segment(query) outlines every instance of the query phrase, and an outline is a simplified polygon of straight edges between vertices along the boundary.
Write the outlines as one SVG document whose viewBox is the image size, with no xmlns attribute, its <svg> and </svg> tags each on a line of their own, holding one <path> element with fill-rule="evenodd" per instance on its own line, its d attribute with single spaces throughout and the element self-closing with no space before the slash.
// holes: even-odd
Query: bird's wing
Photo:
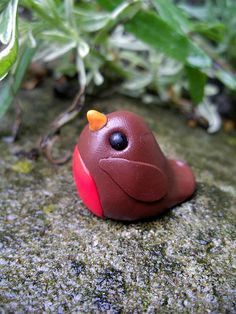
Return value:
<svg viewBox="0 0 236 314">
<path fill-rule="evenodd" d="M 116 158 L 110 158 L 106 159 L 101 159 L 99 163 L 100 168 L 109 175 L 114 182 L 127 194 L 133 198 L 140 201 L 149 202 L 153 202 L 159 200 L 164 197 L 167 193 L 168 183 L 166 175 L 157 167 L 153 165 L 141 162 L 126 160 L 128 159 Z"/>
</svg>

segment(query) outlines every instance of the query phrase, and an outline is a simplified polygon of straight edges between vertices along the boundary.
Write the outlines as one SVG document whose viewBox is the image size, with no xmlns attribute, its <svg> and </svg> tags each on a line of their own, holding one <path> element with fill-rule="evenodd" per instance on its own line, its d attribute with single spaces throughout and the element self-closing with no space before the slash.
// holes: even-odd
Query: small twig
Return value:
<svg viewBox="0 0 236 314">
<path fill-rule="evenodd" d="M 76 95 L 73 101 L 71 106 L 65 111 L 58 116 L 51 124 L 51 128 L 47 134 L 40 139 L 39 144 L 39 148 L 44 156 L 51 162 L 54 164 L 60 165 L 66 163 L 71 157 L 71 152 L 66 152 L 65 156 L 61 158 L 55 159 L 52 152 L 55 142 L 60 141 L 60 131 L 63 126 L 74 119 L 81 111 L 84 106 L 85 102 L 85 88 L 86 87 L 82 86 L 79 91 Z"/>
</svg>

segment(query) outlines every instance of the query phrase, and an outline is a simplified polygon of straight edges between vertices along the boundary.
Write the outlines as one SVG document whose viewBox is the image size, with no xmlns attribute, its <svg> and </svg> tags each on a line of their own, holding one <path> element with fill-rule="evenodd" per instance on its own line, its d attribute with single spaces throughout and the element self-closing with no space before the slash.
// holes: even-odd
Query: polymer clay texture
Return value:
<svg viewBox="0 0 236 314">
<path fill-rule="evenodd" d="M 73 169 L 74 177 L 79 194 L 87 207 L 95 214 L 100 217 L 105 217 L 117 220 L 132 221 L 154 217 L 166 211 L 175 205 L 182 202 L 190 197 L 195 190 L 195 178 L 189 166 L 183 161 L 167 159 L 162 152 L 153 134 L 143 118 L 134 113 L 125 111 L 118 111 L 106 115 L 108 121 L 103 124 L 101 128 L 94 131 L 87 124 L 84 128 L 80 136 L 74 152 Z M 128 146 L 121 150 L 116 150 L 111 146 L 110 137 L 116 132 L 126 135 Z M 83 165 L 77 166 L 80 161 Z"/>
</svg>

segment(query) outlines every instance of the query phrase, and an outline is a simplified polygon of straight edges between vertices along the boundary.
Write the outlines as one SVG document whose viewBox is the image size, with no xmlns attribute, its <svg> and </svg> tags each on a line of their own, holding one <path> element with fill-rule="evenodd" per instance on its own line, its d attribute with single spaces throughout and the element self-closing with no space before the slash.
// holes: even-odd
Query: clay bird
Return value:
<svg viewBox="0 0 236 314">
<path fill-rule="evenodd" d="M 143 118 L 134 113 L 126 111 L 118 111 L 105 115 L 94 110 L 89 110 L 87 114 L 88 123 L 83 130 L 74 151 L 73 162 L 73 170 L 74 178 L 80 197 L 88 208 L 96 215 L 103 218 L 107 217 L 115 220 L 134 221 L 157 216 L 190 197 L 195 190 L 195 178 L 189 166 L 183 161 L 165 158 L 153 134 Z"/>
</svg>

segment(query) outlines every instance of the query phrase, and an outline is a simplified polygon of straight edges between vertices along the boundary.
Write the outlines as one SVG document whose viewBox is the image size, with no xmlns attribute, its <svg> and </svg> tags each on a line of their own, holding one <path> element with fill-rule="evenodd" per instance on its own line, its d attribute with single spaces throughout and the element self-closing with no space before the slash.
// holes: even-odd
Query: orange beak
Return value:
<svg viewBox="0 0 236 314">
<path fill-rule="evenodd" d="M 92 131 L 97 131 L 99 130 L 107 124 L 107 119 L 106 115 L 103 114 L 95 110 L 89 110 L 87 113 L 87 117 L 89 124 L 89 129 Z"/>
</svg>

